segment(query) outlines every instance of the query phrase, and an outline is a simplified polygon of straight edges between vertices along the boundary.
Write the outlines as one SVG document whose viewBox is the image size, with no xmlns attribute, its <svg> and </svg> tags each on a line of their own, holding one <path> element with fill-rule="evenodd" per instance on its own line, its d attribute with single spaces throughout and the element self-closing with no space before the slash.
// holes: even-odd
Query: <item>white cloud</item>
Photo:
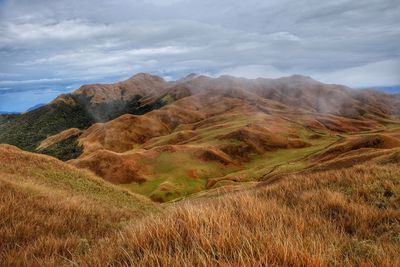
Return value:
<svg viewBox="0 0 400 267">
<path fill-rule="evenodd" d="M 290 75 L 289 73 L 283 72 L 269 65 L 246 65 L 248 66 L 243 66 L 235 67 L 224 69 L 215 76 L 225 75 L 229 75 L 246 78 L 251 78 L 253 79 L 261 77 L 268 78 L 277 78 Z"/>
<path fill-rule="evenodd" d="M 136 72 L 149 72 L 174 79 L 192 72 L 216 74 L 228 74 L 247 77 L 277 77 L 296 73 L 307 75 L 332 83 L 340 83 L 357 87 L 363 86 L 390 85 L 399 83 L 400 37 L 400 2 L 389 0 L 371 0 L 359 1 L 345 0 L 332 2 L 312 0 L 272 0 L 268 1 L 258 0 L 239 1 L 225 0 L 140 0 L 136 1 L 122 0 L 109 1 L 101 0 L 18 0 L 0 0 L 0 80 L 23 80 L 32 82 L 21 85 L 17 90 L 41 90 L 40 81 L 44 77 L 52 81 L 43 81 L 47 86 L 52 82 L 56 88 L 73 79 L 75 85 L 89 81 L 112 81 L 130 76 Z"/>
<path fill-rule="evenodd" d="M 314 74 L 314 77 L 324 82 L 330 83 L 343 84 L 354 87 L 369 87 L 386 85 L 387 86 L 396 85 L 400 85 L 400 60 L 396 59 L 397 60 L 389 60 L 377 62 L 372 63 L 361 66 L 336 71 L 329 73 L 320 73 Z"/>
</svg>

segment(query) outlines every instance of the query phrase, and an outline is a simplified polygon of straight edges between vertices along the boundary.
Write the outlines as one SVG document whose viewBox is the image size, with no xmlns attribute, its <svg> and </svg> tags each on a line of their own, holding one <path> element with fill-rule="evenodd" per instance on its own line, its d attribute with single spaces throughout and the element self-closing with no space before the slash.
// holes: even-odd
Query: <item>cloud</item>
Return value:
<svg viewBox="0 0 400 267">
<path fill-rule="evenodd" d="M 239 1 L 227 0 L 139 0 L 135 1 L 121 0 L 110 1 L 100 0 L 62 0 L 58 1 L 44 0 L 0 1 L 0 81 L 27 81 L 12 85 L 12 90 L 42 90 L 49 87 L 71 91 L 71 86 L 89 82 L 109 82 L 129 77 L 136 72 L 149 72 L 173 79 L 179 78 L 193 72 L 215 75 L 223 73 L 249 77 L 263 76 L 272 77 L 297 73 L 309 75 L 324 81 L 355 86 L 391 85 L 397 82 L 398 64 L 400 57 L 400 2 L 391 0 L 367 0 L 360 2 L 348 0 L 334 1 L 301 0 L 297 1 L 281 0 L 264 1 L 260 0 Z M 46 79 L 50 81 L 37 82 Z"/>
<path fill-rule="evenodd" d="M 400 85 L 400 60 L 386 60 L 352 68 L 340 70 L 325 74 L 323 73 L 315 74 L 315 78 L 328 83 L 344 84 L 355 87 L 369 87 L 382 86 L 383 84 L 387 86 Z"/>
<path fill-rule="evenodd" d="M 277 78 L 290 75 L 289 73 L 283 72 L 269 65 L 246 65 L 248 66 L 243 66 L 235 67 L 224 69 L 215 76 L 226 75 L 230 75 L 238 77 L 249 78 L 253 79 L 262 77 L 265 78 Z"/>
</svg>

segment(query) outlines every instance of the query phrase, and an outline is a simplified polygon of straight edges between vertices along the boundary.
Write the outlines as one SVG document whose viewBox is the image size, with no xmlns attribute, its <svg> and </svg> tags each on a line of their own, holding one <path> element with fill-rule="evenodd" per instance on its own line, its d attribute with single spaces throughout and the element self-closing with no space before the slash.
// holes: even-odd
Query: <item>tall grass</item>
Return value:
<svg viewBox="0 0 400 267">
<path fill-rule="evenodd" d="M 400 266 L 400 168 L 397 164 L 375 165 L 359 165 L 352 168 L 286 176 L 283 180 L 272 185 L 253 188 L 238 192 L 211 197 L 204 193 L 201 197 L 169 205 L 160 213 L 147 214 L 157 208 L 132 195 L 132 199 L 127 199 L 128 195 L 107 183 L 98 181 L 85 172 L 81 172 L 49 157 L 30 155 L 7 146 L 0 154 L 0 174 L 0 266 L 7 266 L 328 266 Z M 122 193 L 122 201 L 111 201 L 116 197 L 120 198 Z"/>
<path fill-rule="evenodd" d="M 125 222 L 134 218 L 130 210 L 106 207 L 77 196 L 63 196 L 45 192 L 48 188 L 41 188 L 33 184 L 20 186 L 0 179 L 0 266 L 55 266 L 69 264 L 75 257 L 87 252 L 90 246 L 102 238 L 110 236 L 123 227 Z"/>
<path fill-rule="evenodd" d="M 394 164 L 390 166 L 361 166 L 350 169 L 287 177 L 283 182 L 272 186 L 212 199 L 200 199 L 175 205 L 167 209 L 163 214 L 144 219 L 138 224 L 131 226 L 92 250 L 78 262 L 86 265 L 117 266 L 129 265 L 140 266 L 324 266 L 400 266 L 400 168 Z"/>
</svg>

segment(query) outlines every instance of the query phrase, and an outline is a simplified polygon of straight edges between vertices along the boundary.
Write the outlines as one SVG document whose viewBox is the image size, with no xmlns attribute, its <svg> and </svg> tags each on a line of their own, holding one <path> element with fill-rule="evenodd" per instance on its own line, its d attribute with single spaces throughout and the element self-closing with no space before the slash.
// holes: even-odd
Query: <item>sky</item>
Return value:
<svg viewBox="0 0 400 267">
<path fill-rule="evenodd" d="M 248 0 L 244 1 L 222 0 L 64 0 L 0 0 L 0 111 L 23 111 L 36 104 L 49 102 L 59 94 L 77 89 L 82 84 L 98 82 L 112 82 L 127 78 L 139 72 L 147 72 L 161 76 L 168 80 L 182 78 L 191 72 L 215 76 L 226 74 L 250 78 L 262 77 L 273 78 L 295 74 L 307 75 L 323 82 L 341 84 L 356 88 L 400 86 L 400 0 L 365 0 L 361 1 L 347 0 L 324 1 L 316 0 Z"/>
</svg>

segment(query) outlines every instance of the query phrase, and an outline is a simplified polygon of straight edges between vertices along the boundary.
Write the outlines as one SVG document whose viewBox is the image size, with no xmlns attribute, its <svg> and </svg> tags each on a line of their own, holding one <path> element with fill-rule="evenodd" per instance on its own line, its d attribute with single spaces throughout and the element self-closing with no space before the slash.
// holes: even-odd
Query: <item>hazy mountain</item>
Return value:
<svg viewBox="0 0 400 267">
<path fill-rule="evenodd" d="M 18 112 L 14 112 L 0 111 L 0 114 L 6 115 L 11 114 L 20 114 Z"/>
<path fill-rule="evenodd" d="M 375 87 L 376 90 L 381 91 L 388 94 L 400 94 L 400 85 L 396 85 L 398 86 L 387 86 Z"/>
<path fill-rule="evenodd" d="M 37 109 L 46 105 L 47 104 L 42 103 L 40 104 L 38 104 L 26 110 L 28 111 L 25 112 L 29 112 Z"/>
</svg>

